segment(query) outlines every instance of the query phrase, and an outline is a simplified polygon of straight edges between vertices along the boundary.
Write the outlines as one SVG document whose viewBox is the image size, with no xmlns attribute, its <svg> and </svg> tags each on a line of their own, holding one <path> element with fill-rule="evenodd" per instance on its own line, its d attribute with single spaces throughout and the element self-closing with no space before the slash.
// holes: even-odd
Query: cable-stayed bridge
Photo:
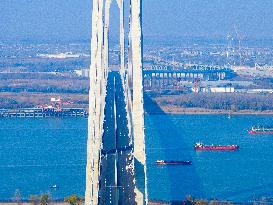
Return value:
<svg viewBox="0 0 273 205">
<path fill-rule="evenodd" d="M 142 17 L 141 0 L 128 0 L 129 4 L 129 15 L 126 22 L 129 22 L 128 45 L 125 46 L 125 4 L 124 0 L 97 0 L 93 0 L 92 25 L 91 57 L 90 76 L 89 108 L 88 131 L 87 155 L 86 178 L 86 188 L 85 201 L 86 205 L 109 204 L 148 204 L 146 173 L 146 162 L 144 128 L 143 89 L 142 66 Z M 109 72 L 109 34 L 110 10 L 111 4 L 116 1 L 119 9 L 120 29 L 120 67 L 119 72 Z M 128 52 L 127 59 L 125 59 L 125 48 Z"/>
</svg>

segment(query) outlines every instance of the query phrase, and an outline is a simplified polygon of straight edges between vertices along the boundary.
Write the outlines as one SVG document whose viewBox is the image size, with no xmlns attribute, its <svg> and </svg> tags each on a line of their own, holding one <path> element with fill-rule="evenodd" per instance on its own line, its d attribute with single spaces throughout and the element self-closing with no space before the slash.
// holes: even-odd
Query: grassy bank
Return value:
<svg viewBox="0 0 273 205">
<path fill-rule="evenodd" d="M 205 115 L 211 114 L 232 115 L 273 115 L 273 110 L 258 111 L 256 110 L 241 110 L 237 111 L 218 109 L 216 110 L 214 109 L 193 108 L 185 108 L 177 106 L 161 106 L 161 110 L 162 109 L 164 113 L 169 114 L 186 114 L 190 115 L 195 114 L 207 114 Z"/>
<path fill-rule="evenodd" d="M 171 114 L 273 114 L 273 94 L 258 94 L 236 93 L 190 93 L 192 94 L 168 95 L 145 95 L 145 108 L 149 110 L 149 114 L 157 114 L 161 112 Z"/>
</svg>

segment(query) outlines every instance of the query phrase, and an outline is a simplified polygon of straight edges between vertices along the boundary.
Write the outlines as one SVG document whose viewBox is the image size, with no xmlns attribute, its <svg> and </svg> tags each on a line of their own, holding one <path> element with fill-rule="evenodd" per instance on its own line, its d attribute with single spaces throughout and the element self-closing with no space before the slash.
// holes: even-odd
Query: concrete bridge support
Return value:
<svg viewBox="0 0 273 205">
<path fill-rule="evenodd" d="M 90 78 L 89 106 L 88 132 L 87 153 L 86 178 L 86 191 L 85 200 L 88 205 L 98 204 L 98 194 L 97 190 L 99 189 L 100 155 L 101 139 L 103 131 L 103 124 L 105 99 L 106 89 L 106 69 L 104 60 L 103 55 L 104 44 L 103 31 L 103 15 L 104 5 L 102 1 L 98 0 L 93 0 L 92 27 L 91 55 Z"/>
<path fill-rule="evenodd" d="M 108 74 L 109 44 L 109 25 L 110 17 L 109 13 L 112 0 L 93 0 L 92 25 L 91 55 L 90 78 L 89 107 L 88 132 L 87 153 L 86 178 L 86 184 L 85 205 L 95 205 L 99 204 L 100 191 L 101 169 L 103 169 L 101 162 L 103 144 L 102 143 L 105 104 L 106 88 Z M 133 159 L 135 194 L 135 202 L 140 205 L 148 203 L 146 176 L 146 155 L 145 148 L 144 125 L 143 93 L 142 62 L 142 17 L 141 0 L 130 0 L 130 20 L 128 64 L 126 69 L 125 60 L 125 42 L 124 19 L 124 0 L 116 0 L 120 11 L 120 63 L 120 71 L 125 98 L 128 122 L 129 136 L 128 137 L 132 138 L 134 161 Z"/>
<path fill-rule="evenodd" d="M 132 49 L 133 85 L 133 95 L 132 104 L 133 108 L 132 117 L 133 128 L 134 150 L 134 165 L 136 177 L 136 186 L 135 190 L 136 194 L 136 200 L 137 204 L 147 204 L 148 202 L 147 192 L 146 169 L 146 157 L 145 146 L 144 123 L 144 119 L 143 96 L 143 87 L 142 68 L 143 64 L 142 59 L 143 54 L 142 45 L 142 15 L 141 0 L 131 0 L 131 41 Z"/>
</svg>

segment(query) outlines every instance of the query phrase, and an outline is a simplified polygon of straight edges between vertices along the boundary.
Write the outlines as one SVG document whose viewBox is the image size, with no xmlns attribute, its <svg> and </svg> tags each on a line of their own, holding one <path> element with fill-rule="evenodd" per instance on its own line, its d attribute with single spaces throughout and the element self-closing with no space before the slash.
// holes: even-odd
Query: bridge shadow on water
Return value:
<svg viewBox="0 0 273 205">
<path fill-rule="evenodd" d="M 155 164 L 155 160 L 193 160 L 193 148 L 191 144 L 190 146 L 184 141 L 185 134 L 178 125 L 177 121 L 174 115 L 166 114 L 150 96 L 146 93 L 144 93 L 145 124 L 146 149 L 147 159 L 148 190 L 150 200 L 181 201 L 185 199 L 187 194 L 199 197 L 204 197 L 204 192 L 201 181 L 197 172 L 194 162 L 189 166 L 159 166 Z"/>
<path fill-rule="evenodd" d="M 178 125 L 176 120 L 171 115 L 167 115 L 147 94 L 144 94 L 145 122 L 146 149 L 147 155 L 148 196 L 150 201 L 159 200 L 173 201 L 178 200 L 182 201 L 189 194 L 196 196 L 203 196 L 203 190 L 194 163 L 190 166 L 156 166 L 154 162 L 158 159 L 169 160 L 192 160 L 193 148 L 185 143 L 183 139 L 185 134 Z M 144 179 L 143 166 L 135 159 L 135 177 L 127 167 L 131 164 L 132 156 L 132 147 L 130 147 L 130 139 L 128 135 L 127 119 L 123 89 L 119 72 L 110 72 L 108 77 L 105 113 L 102 156 L 101 161 L 100 192 L 100 200 L 99 204 L 110 204 L 118 202 L 118 204 L 134 204 L 135 193 L 134 192 L 134 179 Z M 136 186 L 144 193 L 144 180 L 136 180 Z"/>
</svg>

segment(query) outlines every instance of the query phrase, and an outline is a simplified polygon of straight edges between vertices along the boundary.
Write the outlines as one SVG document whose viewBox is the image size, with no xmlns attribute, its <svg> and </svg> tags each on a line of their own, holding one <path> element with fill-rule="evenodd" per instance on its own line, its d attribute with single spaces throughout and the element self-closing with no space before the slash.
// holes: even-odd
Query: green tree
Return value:
<svg viewBox="0 0 273 205">
<path fill-rule="evenodd" d="M 69 196 L 64 199 L 64 202 L 66 202 L 70 204 L 71 205 L 82 205 L 84 201 L 85 200 L 81 197 L 76 196 L 78 195 L 72 194 L 74 195 Z"/>
<path fill-rule="evenodd" d="M 208 202 L 205 200 L 196 200 L 194 203 L 194 205 L 208 205 Z"/>
<path fill-rule="evenodd" d="M 49 203 L 49 195 L 47 194 L 42 194 L 40 197 L 40 205 L 48 205 Z"/>
</svg>

